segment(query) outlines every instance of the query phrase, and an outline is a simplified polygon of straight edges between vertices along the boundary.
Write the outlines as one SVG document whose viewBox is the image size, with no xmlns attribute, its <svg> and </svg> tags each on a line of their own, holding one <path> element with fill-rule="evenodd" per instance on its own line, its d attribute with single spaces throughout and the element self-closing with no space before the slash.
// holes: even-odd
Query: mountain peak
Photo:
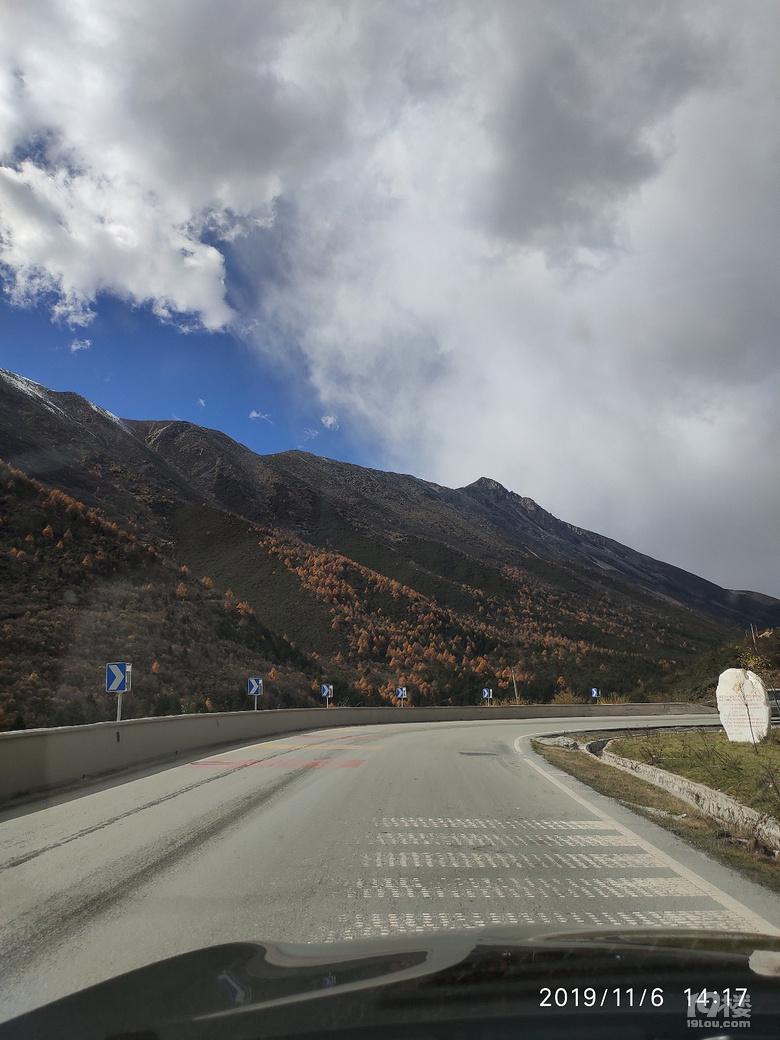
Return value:
<svg viewBox="0 0 780 1040">
<path fill-rule="evenodd" d="M 497 481 L 491 478 L 483 476 L 467 486 L 467 489 L 482 490 L 487 490 L 497 492 L 506 495 L 511 494 L 506 488 Z"/>
<path fill-rule="evenodd" d="M 520 508 L 529 514 L 549 516 L 549 520 L 556 525 L 562 523 L 547 513 L 531 498 L 523 497 L 505 487 L 495 479 L 483 476 L 460 490 L 463 493 L 487 506 L 494 506 L 503 505 L 513 510 Z"/>
<path fill-rule="evenodd" d="M 58 408 L 51 400 L 51 392 L 44 386 L 24 377 L 0 368 L 0 378 L 14 390 L 39 403 L 50 412 L 62 414 L 62 409 Z"/>
<path fill-rule="evenodd" d="M 140 529 L 170 545 L 177 538 L 175 512 L 181 504 L 206 504 L 264 528 L 281 530 L 374 569 L 385 564 L 407 584 L 416 582 L 428 590 L 432 579 L 420 577 L 448 560 L 444 582 L 461 572 L 462 556 L 475 560 L 475 566 L 536 568 L 544 581 L 555 583 L 557 574 L 574 567 L 579 589 L 613 590 L 617 581 L 626 596 L 632 589 L 683 605 L 712 620 L 742 624 L 746 618 L 770 626 L 776 622 L 780 605 L 747 595 L 734 598 L 702 579 L 649 558 L 611 540 L 570 525 L 486 475 L 463 487 L 453 490 L 409 475 L 384 472 L 295 450 L 261 457 L 221 432 L 180 421 L 120 420 L 77 395 L 54 391 L 0 369 L 0 457 L 32 477 L 67 493 L 90 508 L 98 506 L 112 522 L 134 521 Z"/>
</svg>

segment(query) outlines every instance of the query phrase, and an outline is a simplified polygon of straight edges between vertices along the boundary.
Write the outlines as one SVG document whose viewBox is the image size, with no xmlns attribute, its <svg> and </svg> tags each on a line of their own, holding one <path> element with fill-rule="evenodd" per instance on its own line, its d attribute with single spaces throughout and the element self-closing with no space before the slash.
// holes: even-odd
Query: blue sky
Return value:
<svg viewBox="0 0 780 1040">
<path fill-rule="evenodd" d="M 178 325 L 160 322 L 147 307 L 134 307 L 109 296 L 96 301 L 96 315 L 88 327 L 75 330 L 53 320 L 46 306 L 20 307 L 0 300 L 0 327 L 3 331 L 0 366 L 58 391 L 74 391 L 125 419 L 180 419 L 220 430 L 262 455 L 299 448 L 336 459 L 372 466 L 371 453 L 345 437 L 340 418 L 321 409 L 307 379 L 280 378 L 275 369 L 231 332 L 181 331 Z"/>
<path fill-rule="evenodd" d="M 707 0 L 545 0 L 545 4 L 486 0 L 368 0 L 341 2 L 206 0 L 196 5 L 152 0 L 28 0 L 4 5 L 0 58 L 0 365 L 55 388 L 75 390 L 123 417 L 183 418 L 220 429 L 261 453 L 297 447 L 458 487 L 488 475 L 560 517 L 730 587 L 780 594 L 780 291 L 780 118 L 780 7 L 772 0 L 740 4 Z"/>
</svg>

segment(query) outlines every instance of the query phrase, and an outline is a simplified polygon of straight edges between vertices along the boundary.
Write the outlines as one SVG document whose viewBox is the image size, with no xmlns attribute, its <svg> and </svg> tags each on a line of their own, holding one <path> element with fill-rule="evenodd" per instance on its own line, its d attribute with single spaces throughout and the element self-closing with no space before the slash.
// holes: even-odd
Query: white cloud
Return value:
<svg viewBox="0 0 780 1040">
<path fill-rule="evenodd" d="M 91 340 L 87 339 L 73 339 L 70 344 L 69 349 L 71 353 L 75 353 L 90 349 L 91 345 Z"/>
<path fill-rule="evenodd" d="M 780 10 L 776 5 L 545 0 L 544 4 L 505 2 L 312 4 L 302 1 L 173 3 L 30 0 L 8 5 L 0 59 L 0 257 L 9 291 L 20 302 L 54 297 L 58 316 L 84 325 L 100 292 L 151 305 L 163 320 L 235 329 L 297 386 L 308 379 L 326 418 L 349 414 L 352 435 L 374 443 L 378 461 L 455 485 L 489 474 L 562 516 L 728 584 L 780 592 L 777 394 L 780 383 L 778 265 L 780 130 L 774 103 L 780 86 Z"/>
<path fill-rule="evenodd" d="M 339 429 L 339 424 L 338 417 L 333 414 L 326 414 L 321 417 L 321 423 L 327 430 L 334 431 Z"/>
<path fill-rule="evenodd" d="M 254 421 L 259 420 L 268 422 L 269 424 L 273 424 L 269 414 L 264 414 L 254 409 L 252 409 L 249 414 L 249 419 Z"/>
<path fill-rule="evenodd" d="M 205 400 L 201 398 L 197 398 L 197 403 L 201 408 L 205 408 Z"/>
</svg>

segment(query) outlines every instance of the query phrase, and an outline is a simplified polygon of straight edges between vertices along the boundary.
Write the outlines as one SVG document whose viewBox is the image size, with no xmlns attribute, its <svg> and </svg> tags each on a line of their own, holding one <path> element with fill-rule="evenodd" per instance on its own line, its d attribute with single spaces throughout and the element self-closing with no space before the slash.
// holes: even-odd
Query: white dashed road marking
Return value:
<svg viewBox="0 0 780 1040">
<path fill-rule="evenodd" d="M 693 884 L 703 895 L 708 897 L 724 908 L 730 916 L 741 919 L 741 930 L 749 930 L 774 935 L 780 935 L 780 929 L 756 914 L 743 904 L 693 872 L 622 824 L 615 820 L 601 809 L 590 803 L 547 769 L 532 759 L 522 748 L 523 743 L 528 750 L 531 738 L 519 737 L 514 742 L 515 750 L 525 759 L 526 763 L 574 800 L 625 836 L 625 844 L 639 847 L 654 857 L 659 866 L 663 866 Z"/>
<path fill-rule="evenodd" d="M 324 941 L 518 925 L 584 928 L 682 928 L 715 931 L 753 931 L 777 935 L 780 930 L 601 810 L 524 752 L 519 737 L 514 747 L 528 765 L 587 811 L 589 818 L 536 820 L 470 816 L 454 817 L 397 816 L 374 819 L 374 831 L 366 835 L 361 876 L 345 880 L 345 894 L 356 910 L 323 924 Z"/>
<path fill-rule="evenodd" d="M 377 852 L 363 856 L 363 868 L 452 867 L 539 870 L 554 868 L 560 870 L 600 870 L 606 868 L 653 868 L 659 866 L 649 853 L 634 853 L 578 854 L 574 853 L 522 854 L 506 852 L 473 852 L 459 850 L 455 852 Z"/>
<path fill-rule="evenodd" d="M 527 836 L 515 833 L 501 833 L 486 830 L 465 832 L 426 831 L 393 831 L 378 831 L 371 844 L 390 846 L 453 846 L 469 848 L 504 848 L 549 846 L 554 847 L 617 847 L 627 845 L 623 835 L 606 833 L 592 834 L 579 833 L 572 835 L 557 833 L 538 833 Z"/>
<path fill-rule="evenodd" d="M 411 934 L 449 930 L 480 930 L 491 926 L 528 925 L 540 925 L 603 928 L 655 928 L 666 929 L 681 928 L 712 931 L 738 930 L 745 925 L 742 919 L 722 911 L 682 911 L 576 912 L 547 911 L 517 912 L 488 911 L 481 913 L 414 913 L 341 915 L 337 928 L 330 930 L 324 938 L 325 942 L 331 942 L 383 935 Z"/>
<path fill-rule="evenodd" d="M 674 897 L 701 898 L 701 889 L 684 879 L 672 877 L 649 877 L 553 879 L 524 877 L 516 878 L 491 877 L 459 879 L 453 882 L 443 878 L 422 882 L 420 878 L 387 877 L 359 879 L 348 893 L 350 898 L 419 898 L 444 897 L 466 899 L 483 898 L 501 900 L 522 898 L 526 900 L 549 899 L 570 899 Z"/>
</svg>

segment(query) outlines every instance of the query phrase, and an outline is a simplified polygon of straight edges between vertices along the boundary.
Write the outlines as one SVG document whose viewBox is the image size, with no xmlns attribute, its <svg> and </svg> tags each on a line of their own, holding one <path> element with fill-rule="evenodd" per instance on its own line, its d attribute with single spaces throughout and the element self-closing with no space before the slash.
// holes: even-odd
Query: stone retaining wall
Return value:
<svg viewBox="0 0 780 1040">
<path fill-rule="evenodd" d="M 730 830 L 749 838 L 754 838 L 777 854 L 780 849 L 780 824 L 772 817 L 745 806 L 732 797 L 703 785 L 656 767 L 617 755 L 607 750 L 611 741 L 594 740 L 580 748 L 603 762 L 636 776 L 668 791 L 676 797 L 720 822 Z"/>
</svg>

